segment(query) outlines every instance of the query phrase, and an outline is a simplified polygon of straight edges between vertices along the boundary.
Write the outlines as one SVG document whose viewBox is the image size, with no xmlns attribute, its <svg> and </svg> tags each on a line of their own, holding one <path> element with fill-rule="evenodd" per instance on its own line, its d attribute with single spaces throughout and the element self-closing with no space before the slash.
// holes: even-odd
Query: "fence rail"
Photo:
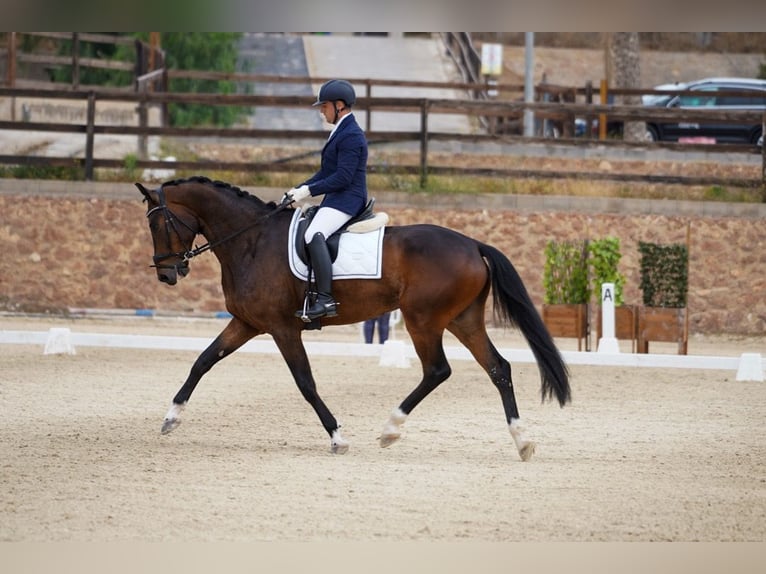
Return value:
<svg viewBox="0 0 766 574">
<path fill-rule="evenodd" d="M 603 114 L 624 121 L 688 121 L 757 123 L 764 120 L 763 114 L 756 111 L 730 111 L 684 110 L 615 105 L 432 99 L 422 98 L 360 97 L 355 107 L 370 112 L 403 111 L 421 114 L 421 130 L 409 132 L 388 132 L 371 130 L 366 134 L 372 144 L 383 142 L 420 142 L 419 166 L 385 166 L 386 173 L 419 174 L 424 184 L 429 174 L 472 175 L 527 178 L 560 178 L 721 185 L 751 188 L 765 187 L 766 169 L 760 179 L 737 179 L 713 177 L 645 176 L 620 173 L 595 173 L 501 169 L 458 168 L 446 166 L 430 166 L 428 162 L 428 144 L 432 141 L 481 142 L 550 142 L 550 139 L 501 136 L 486 133 L 466 134 L 428 131 L 428 115 L 434 113 L 505 117 L 523 114 L 525 109 L 531 109 L 537 117 L 565 119 Z M 217 140 L 266 139 L 324 140 L 327 132 L 320 130 L 278 130 L 247 128 L 185 128 L 147 125 L 145 113 L 139 115 L 139 125 L 96 125 L 96 106 L 110 102 L 125 102 L 135 104 L 139 110 L 155 106 L 160 108 L 173 103 L 192 103 L 212 105 L 307 107 L 314 97 L 235 94 L 195 94 L 185 93 L 64 90 L 43 90 L 27 88 L 0 88 L 0 98 L 43 98 L 47 100 L 71 100 L 86 104 L 85 123 L 37 122 L 9 120 L 0 120 L 0 129 L 83 134 L 86 153 L 84 158 L 58 157 L 34 157 L 26 155 L 1 155 L 0 163 L 11 165 L 81 165 L 85 170 L 85 179 L 92 180 L 94 168 L 119 168 L 124 166 L 124 161 L 96 157 L 95 136 L 100 134 L 197 138 L 213 138 Z M 204 160 L 176 162 L 157 161 L 139 157 L 135 167 L 146 168 L 275 172 L 314 171 L 311 166 L 286 162 L 252 163 Z M 620 148 L 641 147 L 659 147 L 677 150 L 703 150 L 714 153 L 753 153 L 756 148 L 750 145 L 706 145 L 657 142 L 639 143 L 581 138 L 561 138 L 556 143 L 575 146 L 597 145 Z M 371 174 L 383 168 L 370 166 Z"/>
<path fill-rule="evenodd" d="M 176 104 L 199 104 L 213 106 L 270 106 L 303 108 L 313 103 L 313 97 L 240 94 L 198 94 L 169 92 L 169 84 L 173 79 L 185 79 L 238 82 L 243 85 L 289 83 L 316 86 L 330 78 L 288 76 L 166 69 L 164 54 L 154 43 L 147 44 L 128 37 L 87 33 L 52 32 L 6 33 L 6 47 L 0 47 L 0 57 L 6 69 L 0 89 L 0 98 L 11 99 L 11 118 L 0 121 L 0 129 L 83 134 L 85 144 L 85 158 L 45 157 L 48 165 L 83 165 L 85 179 L 93 179 L 93 168 L 121 167 L 122 161 L 98 157 L 93 138 L 101 134 L 138 136 L 138 168 L 168 168 L 167 162 L 146 159 L 146 139 L 151 136 L 265 140 L 273 139 L 317 140 L 318 146 L 326 137 L 325 131 L 255 129 L 251 128 L 180 128 L 167 126 L 167 107 Z M 424 185 L 429 174 L 450 173 L 507 177 L 577 178 L 694 183 L 762 188 L 766 202 L 766 146 L 762 151 L 761 178 L 735 180 L 716 178 L 641 177 L 622 173 L 574 173 L 459 168 L 429 165 L 429 143 L 434 141 L 551 143 L 549 139 L 517 137 L 525 110 L 531 110 L 538 124 L 554 123 L 564 137 L 556 140 L 557 145 L 574 146 L 598 145 L 613 148 L 663 148 L 681 151 L 703 150 L 709 153 L 750 154 L 759 150 L 753 145 L 668 143 L 636 143 L 604 138 L 606 122 L 649 122 L 766 123 L 766 114 L 754 110 L 720 111 L 603 104 L 612 96 L 677 93 L 681 95 L 695 93 L 690 91 L 667 92 L 650 89 L 630 90 L 610 88 L 603 84 L 598 88 L 540 84 L 535 87 L 535 102 L 522 102 L 523 85 L 492 84 L 491 89 L 501 95 L 491 98 L 486 80 L 480 73 L 481 60 L 467 33 L 442 33 L 445 47 L 461 72 L 463 81 L 454 83 L 358 78 L 348 78 L 361 88 L 356 108 L 367 112 L 366 132 L 370 142 L 420 142 L 419 166 L 386 166 L 388 174 L 418 172 Z M 46 101 L 73 100 L 87 106 L 82 123 L 36 122 L 16 118 L 14 101 L 25 98 L 40 98 Z M 82 42 L 111 43 L 135 47 L 135 62 L 118 62 L 78 56 L 77 45 Z M 133 72 L 131 85 L 109 88 L 80 85 L 78 69 L 92 67 Z M 224 169 L 236 171 L 291 171 L 302 167 L 293 163 L 251 164 L 202 160 L 173 164 L 183 169 Z M 20 62 L 55 67 L 72 66 L 72 85 L 18 78 L 16 65 Z M 409 112 L 420 116 L 420 130 L 408 132 L 383 132 L 372 129 L 371 116 L 384 112 Z M 454 114 L 472 118 L 485 128 L 482 133 L 439 133 L 428 126 L 430 114 Z M 24 35 L 71 43 L 71 55 L 37 55 L 17 50 L 16 36 Z M 96 108 L 114 102 L 135 104 L 138 125 L 104 125 L 97 122 Z M 377 87 L 426 88 L 464 92 L 466 99 L 376 97 Z M 576 117 L 586 119 L 588 127 L 598 118 L 601 131 L 596 139 L 590 128 L 584 138 L 573 138 Z M 0 155 L 0 164 L 33 165 L 41 160 L 24 155 Z M 147 110 L 160 109 L 160 125 L 149 125 Z"/>
</svg>

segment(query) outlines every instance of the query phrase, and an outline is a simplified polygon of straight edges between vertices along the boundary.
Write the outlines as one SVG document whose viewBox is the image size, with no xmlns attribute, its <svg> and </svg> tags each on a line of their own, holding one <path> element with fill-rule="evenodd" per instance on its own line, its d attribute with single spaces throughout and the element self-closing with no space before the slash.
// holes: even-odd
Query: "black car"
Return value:
<svg viewBox="0 0 766 574">
<path fill-rule="evenodd" d="M 645 104 L 670 108 L 686 108 L 693 109 L 700 108 L 720 110 L 755 110 L 766 111 L 766 80 L 742 78 L 710 78 L 679 85 L 678 89 L 699 91 L 703 93 L 684 95 L 667 95 L 653 96 L 653 100 L 644 99 Z M 756 144 L 763 134 L 762 123 L 750 125 L 743 124 L 703 123 L 665 123 L 647 122 L 646 139 L 652 141 L 693 141 L 709 143 L 733 143 Z M 755 97 L 724 95 L 718 95 L 718 92 L 752 92 Z"/>
</svg>

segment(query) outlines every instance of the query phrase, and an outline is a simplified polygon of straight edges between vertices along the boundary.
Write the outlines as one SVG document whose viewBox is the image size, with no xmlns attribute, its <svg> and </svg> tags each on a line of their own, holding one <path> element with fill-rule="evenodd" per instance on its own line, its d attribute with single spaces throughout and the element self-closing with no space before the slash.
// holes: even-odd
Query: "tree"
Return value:
<svg viewBox="0 0 766 574">
<path fill-rule="evenodd" d="M 607 45 L 607 78 L 610 86 L 623 89 L 640 89 L 641 85 L 640 64 L 639 36 L 637 32 L 614 32 L 608 34 Z M 623 136 L 626 141 L 643 141 L 646 131 L 646 125 L 642 122 L 625 122 Z M 624 105 L 641 105 L 641 95 L 627 95 L 620 97 L 619 102 Z"/>
<path fill-rule="evenodd" d="M 168 32 L 160 35 L 160 48 L 165 52 L 165 66 L 170 69 L 235 72 L 238 55 L 238 46 L 242 33 Z M 197 125 L 212 125 L 229 127 L 250 112 L 247 108 L 239 106 L 214 106 L 198 104 L 173 103 L 168 105 L 169 121 L 171 126 L 185 127 Z M 81 57 L 109 59 L 135 62 L 135 48 L 131 45 L 90 42 L 79 42 L 78 50 Z M 172 79 L 169 86 L 170 92 L 228 94 L 237 91 L 237 84 L 233 81 L 182 79 Z M 117 86 L 129 86 L 133 77 L 131 72 L 84 67 L 80 71 L 79 82 L 84 85 Z M 54 71 L 52 80 L 62 82 L 72 83 L 72 67 L 63 67 Z M 73 48 L 72 41 L 62 41 L 59 50 L 60 54 L 71 55 Z M 130 35 L 148 44 L 150 39 L 150 32 L 141 32 Z"/>
<path fill-rule="evenodd" d="M 213 70 L 223 72 L 235 72 L 238 53 L 238 44 L 242 33 L 168 32 L 161 35 L 161 48 L 165 53 L 165 64 L 168 68 L 183 70 Z M 169 124 L 176 126 L 185 126 L 206 124 L 229 127 L 249 111 L 245 108 L 234 106 L 213 106 L 177 103 L 169 105 Z M 172 92 L 182 92 L 230 94 L 236 92 L 236 82 L 187 79 L 172 79 L 168 90 Z M 148 42 L 148 33 L 141 33 L 141 39 Z"/>
</svg>

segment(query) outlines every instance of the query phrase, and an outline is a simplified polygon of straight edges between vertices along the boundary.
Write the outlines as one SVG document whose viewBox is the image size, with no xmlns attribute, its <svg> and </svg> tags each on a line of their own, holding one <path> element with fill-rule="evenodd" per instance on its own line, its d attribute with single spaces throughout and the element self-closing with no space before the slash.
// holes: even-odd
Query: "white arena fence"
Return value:
<svg viewBox="0 0 766 574">
<path fill-rule="evenodd" d="M 137 349 L 194 351 L 201 352 L 212 342 L 212 338 L 202 337 L 191 337 L 71 332 L 70 328 L 52 328 L 47 331 L 0 330 L 0 344 L 41 345 L 45 354 L 67 353 L 74 354 L 77 347 L 101 347 Z M 642 354 L 611 352 L 590 352 L 562 351 L 563 358 L 569 365 L 578 365 L 698 369 L 735 371 L 737 380 L 764 381 L 764 360 L 759 353 L 743 353 L 739 356 L 672 355 L 668 354 Z M 389 339 L 384 345 L 372 345 L 361 343 L 327 342 L 305 342 L 307 353 L 311 356 L 333 356 L 377 358 L 382 366 L 410 367 L 410 359 L 417 359 L 414 347 L 403 341 Z M 248 353 L 280 354 L 273 340 L 250 340 L 236 352 Z M 534 357 L 530 349 L 498 348 L 499 352 L 512 363 L 535 363 Z M 474 360 L 469 351 L 463 347 L 447 346 L 444 351 L 449 360 Z"/>
</svg>

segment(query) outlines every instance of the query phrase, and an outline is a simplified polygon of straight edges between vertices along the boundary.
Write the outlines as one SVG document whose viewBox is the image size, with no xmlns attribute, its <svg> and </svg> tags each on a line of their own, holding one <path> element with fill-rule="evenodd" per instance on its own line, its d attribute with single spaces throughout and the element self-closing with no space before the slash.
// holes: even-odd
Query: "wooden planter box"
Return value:
<svg viewBox="0 0 766 574">
<path fill-rule="evenodd" d="M 588 304 L 544 304 L 542 308 L 542 317 L 544 322 L 550 333 L 554 337 L 562 337 L 577 338 L 578 342 L 578 351 L 582 351 L 582 341 L 587 340 L 588 332 Z"/>
<path fill-rule="evenodd" d="M 636 351 L 636 343 L 638 336 L 638 305 L 620 305 L 615 307 L 615 338 L 625 340 L 630 340 L 632 353 Z M 601 305 L 598 305 L 596 327 L 597 341 L 600 341 L 602 337 L 602 310 Z"/>
<path fill-rule="evenodd" d="M 638 353 L 649 353 L 649 341 L 668 342 L 676 342 L 678 346 L 678 354 L 687 355 L 688 329 L 686 318 L 688 310 L 684 308 L 640 307 L 638 317 Z"/>
</svg>

